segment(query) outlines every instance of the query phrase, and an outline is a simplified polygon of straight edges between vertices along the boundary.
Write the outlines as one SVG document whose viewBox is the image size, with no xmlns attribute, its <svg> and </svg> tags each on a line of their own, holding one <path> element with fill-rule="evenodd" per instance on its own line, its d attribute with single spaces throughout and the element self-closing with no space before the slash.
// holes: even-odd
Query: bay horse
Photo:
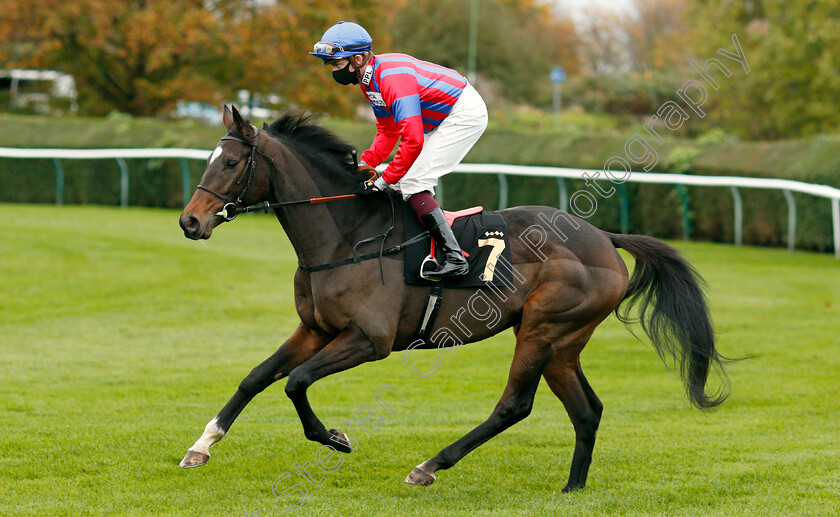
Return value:
<svg viewBox="0 0 840 517">
<path fill-rule="evenodd" d="M 406 238 L 400 217 L 393 217 L 389 196 L 342 197 L 339 201 L 315 204 L 313 200 L 350 193 L 360 180 L 348 159 L 352 147 L 302 115 L 287 114 L 260 130 L 225 105 L 223 119 L 227 132 L 211 155 L 199 185 L 180 217 L 180 225 L 188 239 L 209 239 L 215 228 L 246 204 L 281 203 L 272 209 L 294 247 L 300 266 L 294 277 L 295 305 L 301 323 L 281 347 L 246 376 L 231 399 L 211 421 L 179 465 L 186 468 L 207 464 L 210 447 L 221 439 L 248 402 L 274 382 L 288 376 L 285 390 L 300 418 L 306 438 L 349 454 L 351 441 L 338 429 L 326 429 L 307 400 L 307 389 L 320 378 L 409 349 L 429 289 L 404 283 L 404 252 L 315 272 L 308 267 L 353 257 L 355 244 L 394 225 L 383 246 L 393 246 Z M 508 226 L 513 270 L 521 283 L 505 293 L 493 292 L 497 313 L 494 326 L 463 314 L 473 296 L 482 291 L 489 299 L 489 287 L 446 290 L 435 329 L 456 318 L 468 336 L 463 343 L 478 342 L 511 327 L 517 341 L 506 387 L 488 419 L 409 473 L 406 483 L 430 486 L 439 470 L 448 469 L 474 449 L 529 415 L 541 376 L 564 405 L 574 427 L 576 440 L 566 491 L 584 488 L 603 406 L 582 372 L 579 356 L 598 325 L 614 311 L 625 324 L 638 320 L 662 359 L 679 370 L 691 403 L 704 410 L 721 404 L 728 394 L 728 386 L 700 276 L 675 249 L 651 237 L 608 233 L 560 210 L 543 206 L 523 206 L 500 211 Z M 707 376 L 716 368 L 723 382 L 717 393 L 706 393 Z M 632 279 L 616 248 L 622 248 L 636 259 Z M 635 304 L 636 317 L 627 312 Z"/>
</svg>

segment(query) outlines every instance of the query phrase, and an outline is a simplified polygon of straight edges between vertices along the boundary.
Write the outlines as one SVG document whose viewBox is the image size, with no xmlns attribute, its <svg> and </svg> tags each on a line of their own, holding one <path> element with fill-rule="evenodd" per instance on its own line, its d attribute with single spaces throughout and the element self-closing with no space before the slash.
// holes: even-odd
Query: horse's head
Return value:
<svg viewBox="0 0 840 517">
<path fill-rule="evenodd" d="M 256 160 L 259 131 L 238 113 L 237 108 L 225 106 L 223 120 L 227 133 L 220 141 L 208 159 L 207 165 L 200 182 L 191 199 L 180 216 L 180 225 L 189 239 L 208 239 L 215 227 L 229 219 L 223 215 L 225 209 L 259 202 L 267 199 L 269 195 L 269 186 L 268 175 L 260 172 Z"/>
</svg>

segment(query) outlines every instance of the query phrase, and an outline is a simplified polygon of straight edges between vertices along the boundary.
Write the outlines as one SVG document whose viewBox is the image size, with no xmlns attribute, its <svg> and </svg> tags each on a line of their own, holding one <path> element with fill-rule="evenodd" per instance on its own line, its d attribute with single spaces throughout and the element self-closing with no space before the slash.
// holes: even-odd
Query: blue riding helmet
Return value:
<svg viewBox="0 0 840 517">
<path fill-rule="evenodd" d="M 361 26 L 355 23 L 341 21 L 328 29 L 323 35 L 320 41 L 314 45 L 313 51 L 310 54 L 322 59 L 331 59 L 347 57 L 367 51 L 372 49 L 372 39 L 368 32 Z"/>
</svg>

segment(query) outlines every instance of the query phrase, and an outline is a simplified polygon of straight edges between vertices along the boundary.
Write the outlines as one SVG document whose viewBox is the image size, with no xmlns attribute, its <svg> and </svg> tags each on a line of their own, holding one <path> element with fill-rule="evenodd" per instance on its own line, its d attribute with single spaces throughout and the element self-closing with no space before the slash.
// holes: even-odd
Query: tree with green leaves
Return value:
<svg viewBox="0 0 840 517">
<path fill-rule="evenodd" d="M 749 2 L 732 2 L 721 0 L 699 0 L 696 12 L 698 35 L 694 47 L 698 56 L 709 55 L 719 48 L 732 49 L 731 35 L 736 33 L 749 64 L 749 74 L 722 82 L 722 88 L 714 94 L 717 105 L 709 114 L 710 121 L 750 139 L 772 139 L 796 137 L 840 130 L 840 4 L 840 0 L 753 0 Z"/>
<path fill-rule="evenodd" d="M 550 105 L 552 87 L 547 76 L 554 66 L 563 66 L 568 73 L 576 73 L 579 67 L 578 62 L 576 33 L 572 22 L 553 13 L 549 4 L 532 0 L 480 0 L 477 45 L 477 85 L 484 93 L 491 89 L 504 98 L 525 104 Z M 471 10 L 470 2 L 463 0 L 414 0 L 398 11 L 391 31 L 394 47 L 378 51 L 402 52 L 455 69 L 466 75 L 468 71 L 468 44 Z"/>
</svg>

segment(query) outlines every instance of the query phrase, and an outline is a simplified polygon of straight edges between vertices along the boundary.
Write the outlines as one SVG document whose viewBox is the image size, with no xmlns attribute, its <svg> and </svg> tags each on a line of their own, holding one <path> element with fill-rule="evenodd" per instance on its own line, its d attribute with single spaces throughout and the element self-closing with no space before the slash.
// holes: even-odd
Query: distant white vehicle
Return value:
<svg viewBox="0 0 840 517">
<path fill-rule="evenodd" d="M 265 95 L 261 93 L 242 89 L 237 91 L 237 97 L 239 105 L 240 113 L 250 119 L 274 119 L 280 116 L 281 112 L 263 106 L 263 101 L 267 101 L 275 104 L 280 102 L 280 97 L 275 94 L 271 94 Z"/>
<path fill-rule="evenodd" d="M 272 120 L 277 118 L 282 114 L 278 110 L 263 106 L 263 101 L 276 105 L 282 102 L 281 96 L 274 94 L 253 93 L 247 90 L 238 90 L 237 95 L 237 101 L 241 114 L 252 120 Z M 187 118 L 202 121 L 212 125 L 219 125 L 222 121 L 222 113 L 221 105 L 216 105 L 200 102 L 194 102 L 178 100 L 174 116 L 181 118 Z"/>
<path fill-rule="evenodd" d="M 32 106 L 38 113 L 49 113 L 51 109 L 50 99 L 60 99 L 68 101 L 70 111 L 74 112 L 78 110 L 76 85 L 74 78 L 70 75 L 52 70 L 39 70 L 11 69 L 9 70 L 0 70 L 0 92 L 8 90 L 9 94 L 9 101 L 11 109 L 24 109 Z"/>
<path fill-rule="evenodd" d="M 198 102 L 190 102 L 178 100 L 176 110 L 176 116 L 180 118 L 188 118 L 203 121 L 212 125 L 219 125 L 222 121 L 222 112 L 220 108 L 210 104 Z"/>
</svg>

